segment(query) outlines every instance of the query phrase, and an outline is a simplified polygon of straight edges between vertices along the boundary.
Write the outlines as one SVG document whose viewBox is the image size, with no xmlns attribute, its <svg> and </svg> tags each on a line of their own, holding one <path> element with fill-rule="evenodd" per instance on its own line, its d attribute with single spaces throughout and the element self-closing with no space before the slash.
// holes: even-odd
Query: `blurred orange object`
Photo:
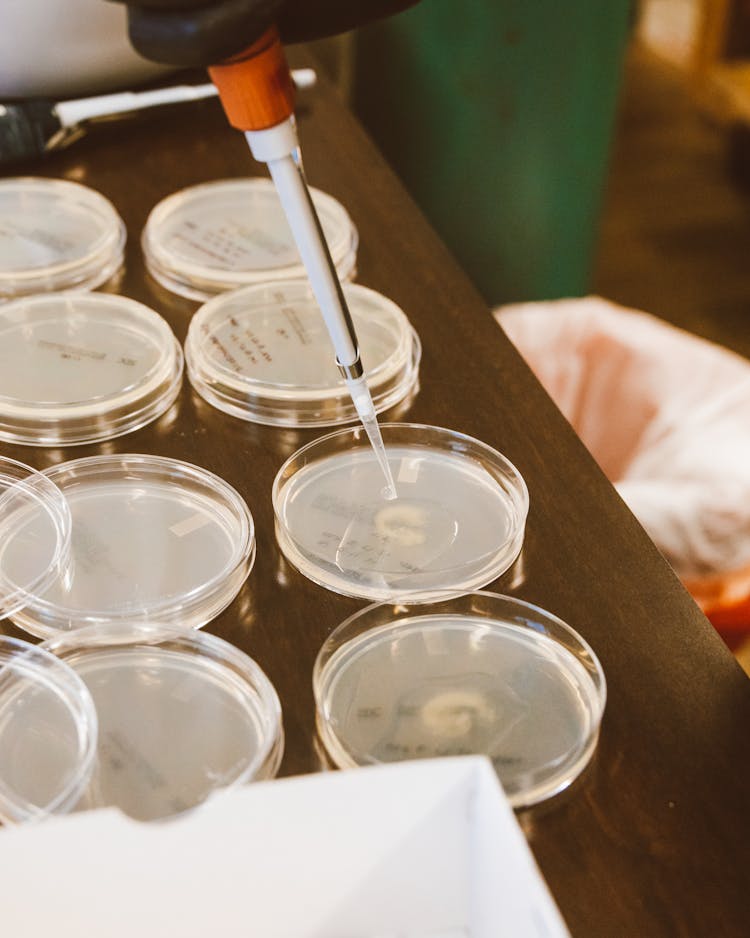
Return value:
<svg viewBox="0 0 750 938">
<path fill-rule="evenodd" d="M 740 570 L 702 578 L 683 577 L 684 584 L 698 604 L 732 650 L 739 648 L 750 634 L 750 564 Z"/>
</svg>

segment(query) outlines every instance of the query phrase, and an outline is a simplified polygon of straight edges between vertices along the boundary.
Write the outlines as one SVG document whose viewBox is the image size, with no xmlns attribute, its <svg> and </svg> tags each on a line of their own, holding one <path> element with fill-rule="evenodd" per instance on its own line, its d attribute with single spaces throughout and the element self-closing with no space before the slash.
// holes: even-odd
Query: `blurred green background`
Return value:
<svg viewBox="0 0 750 938">
<path fill-rule="evenodd" d="M 588 290 L 596 231 L 632 4 L 631 0 L 573 0 L 569 2 L 506 0 L 424 0 L 414 9 L 355 33 L 352 61 L 354 109 L 433 224 L 489 303 L 580 295 Z"/>
</svg>

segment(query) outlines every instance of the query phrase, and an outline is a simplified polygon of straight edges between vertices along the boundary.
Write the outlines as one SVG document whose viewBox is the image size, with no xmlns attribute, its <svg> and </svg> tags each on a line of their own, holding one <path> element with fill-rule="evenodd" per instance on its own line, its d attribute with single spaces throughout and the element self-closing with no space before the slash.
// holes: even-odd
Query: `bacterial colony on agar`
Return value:
<svg viewBox="0 0 750 938">
<path fill-rule="evenodd" d="M 533 606 L 506 597 L 475 593 L 422 612 L 418 605 L 389 612 L 372 606 L 333 633 L 316 661 L 315 682 L 319 732 L 330 759 L 339 767 L 468 754 L 483 754 L 489 756 L 514 807 L 533 804 L 566 787 L 583 770 L 595 748 L 605 695 L 603 672 L 588 646 L 569 627 Z M 477 614 L 474 605 L 486 606 Z"/>
<path fill-rule="evenodd" d="M 510 567 L 521 549 L 528 497 L 523 481 L 513 466 L 498 453 L 472 439 L 443 429 L 404 424 L 383 424 L 382 429 L 388 462 L 395 481 L 397 499 L 386 497 L 383 473 L 371 448 L 361 445 L 361 431 L 340 431 L 313 443 L 293 456 L 280 471 L 273 487 L 279 544 L 288 559 L 309 578 L 339 593 L 373 599 L 412 596 L 426 598 L 451 588 L 459 592 L 487 584 Z"/>
</svg>

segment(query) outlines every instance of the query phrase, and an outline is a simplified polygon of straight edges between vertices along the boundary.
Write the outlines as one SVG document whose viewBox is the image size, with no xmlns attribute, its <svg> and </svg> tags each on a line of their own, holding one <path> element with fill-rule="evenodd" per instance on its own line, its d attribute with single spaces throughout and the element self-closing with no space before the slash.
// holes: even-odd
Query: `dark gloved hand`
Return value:
<svg viewBox="0 0 750 938">
<path fill-rule="evenodd" d="M 144 57 L 167 64 L 183 66 L 206 66 L 216 64 L 236 55 L 252 44 L 271 24 L 277 24 L 284 43 L 306 41 L 340 33 L 412 6 L 418 0 L 115 0 L 127 3 L 130 39 L 135 49 Z"/>
</svg>

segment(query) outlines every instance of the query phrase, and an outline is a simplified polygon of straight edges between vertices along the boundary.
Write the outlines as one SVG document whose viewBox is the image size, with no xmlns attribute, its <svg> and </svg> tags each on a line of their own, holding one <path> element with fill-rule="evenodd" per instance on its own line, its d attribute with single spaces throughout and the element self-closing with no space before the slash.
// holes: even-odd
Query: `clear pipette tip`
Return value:
<svg viewBox="0 0 750 938">
<path fill-rule="evenodd" d="M 365 377 L 347 378 L 347 385 L 356 409 L 386 480 L 386 486 L 382 491 L 383 497 L 387 500 L 393 500 L 397 498 L 397 491 L 386 453 L 375 410 Z"/>
</svg>

